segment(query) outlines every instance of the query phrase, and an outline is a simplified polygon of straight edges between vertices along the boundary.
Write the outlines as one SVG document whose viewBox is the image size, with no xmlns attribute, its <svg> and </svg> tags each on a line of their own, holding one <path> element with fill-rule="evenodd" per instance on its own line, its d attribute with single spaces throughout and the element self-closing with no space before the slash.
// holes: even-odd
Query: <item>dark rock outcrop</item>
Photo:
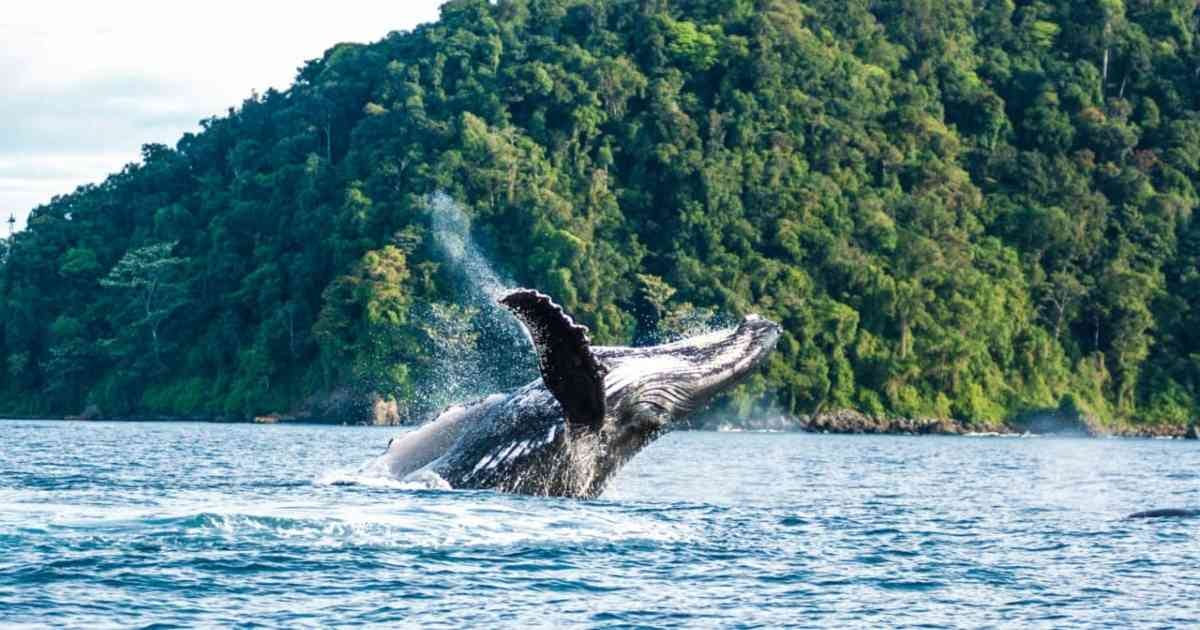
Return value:
<svg viewBox="0 0 1200 630">
<path fill-rule="evenodd" d="M 1015 418 L 1009 423 L 1016 431 L 1044 435 L 1090 436 L 1095 437 L 1109 435 L 1110 431 L 1102 425 L 1098 418 L 1087 414 L 1075 412 L 1069 412 L 1059 409 L 1034 410 Z"/>
<path fill-rule="evenodd" d="M 708 430 L 779 431 L 795 431 L 817 433 L 863 434 L 911 434 L 915 435 L 944 434 L 954 435 L 964 433 L 963 427 L 951 419 L 927 418 L 889 418 L 872 416 L 850 409 L 840 410 L 795 416 L 779 415 L 757 416 L 732 422 L 719 415 L 712 415 L 694 423 L 690 428 Z"/>
<path fill-rule="evenodd" d="M 963 427 L 952 420 L 939 418 L 891 418 L 870 416 L 857 411 L 844 409 L 830 412 L 823 412 L 811 415 L 803 415 L 799 417 L 800 428 L 805 431 L 816 432 L 866 434 L 960 434 L 964 432 Z"/>
<path fill-rule="evenodd" d="M 303 407 L 294 413 L 284 414 L 271 414 L 261 418 L 270 418 L 272 422 L 311 422 L 362 425 L 393 426 L 403 424 L 403 418 L 399 404 L 395 400 L 385 399 L 375 392 L 363 393 L 345 389 L 339 389 L 327 395 L 313 397 L 306 401 Z"/>
</svg>

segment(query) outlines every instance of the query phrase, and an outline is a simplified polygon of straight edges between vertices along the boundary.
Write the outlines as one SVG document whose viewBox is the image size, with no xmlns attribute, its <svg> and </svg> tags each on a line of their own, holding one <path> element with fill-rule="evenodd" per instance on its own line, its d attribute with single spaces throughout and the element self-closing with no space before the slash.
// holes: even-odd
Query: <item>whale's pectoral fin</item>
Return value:
<svg viewBox="0 0 1200 630">
<path fill-rule="evenodd" d="M 598 427 L 602 424 L 605 413 L 604 379 L 607 369 L 592 353 L 586 327 L 578 324 L 544 293 L 528 290 L 517 290 L 503 297 L 500 302 L 518 316 L 530 331 L 538 353 L 540 371 L 545 384 L 562 406 L 570 424 Z"/>
</svg>

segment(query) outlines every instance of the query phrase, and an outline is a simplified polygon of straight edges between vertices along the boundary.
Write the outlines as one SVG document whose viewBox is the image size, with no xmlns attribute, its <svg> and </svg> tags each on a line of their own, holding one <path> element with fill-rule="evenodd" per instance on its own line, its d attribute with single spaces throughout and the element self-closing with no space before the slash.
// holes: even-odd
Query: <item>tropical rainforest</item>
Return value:
<svg viewBox="0 0 1200 630">
<path fill-rule="evenodd" d="M 550 293 L 606 344 L 647 343 L 758 311 L 786 328 L 769 365 L 725 400 L 732 415 L 851 409 L 882 417 L 938 417 L 981 428 L 1034 409 L 1077 409 L 1113 423 L 1184 424 L 1200 415 L 1200 226 L 1200 20 L 1195 0 L 451 0 L 438 21 L 367 44 L 340 44 L 301 66 L 290 89 L 253 95 L 171 146 L 145 145 L 140 162 L 38 207 L 0 253 L 0 412 L 11 414 L 177 415 L 240 418 L 301 409 L 324 397 L 369 396 L 413 419 L 439 401 L 445 358 L 487 346 L 486 312 L 461 300 L 463 282 L 437 245 L 437 208 L 448 198 L 471 222 L 470 234 L 504 278 Z M 520 362 L 492 351 L 496 364 Z"/>
</svg>

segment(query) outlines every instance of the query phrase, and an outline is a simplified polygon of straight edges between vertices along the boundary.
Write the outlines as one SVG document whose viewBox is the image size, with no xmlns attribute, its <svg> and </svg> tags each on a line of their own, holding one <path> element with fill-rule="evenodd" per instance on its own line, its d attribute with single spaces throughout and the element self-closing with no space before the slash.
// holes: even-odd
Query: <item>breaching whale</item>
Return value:
<svg viewBox="0 0 1200 630">
<path fill-rule="evenodd" d="M 762 364 L 779 339 L 780 326 L 756 315 L 747 316 L 736 328 L 651 347 L 592 347 L 586 331 L 544 293 L 517 289 L 499 300 L 528 328 L 538 355 L 541 378 L 512 392 L 449 407 L 430 423 L 389 443 L 387 451 L 369 466 L 398 478 L 419 478 L 432 473 L 453 488 L 491 489 L 522 494 L 576 497 L 599 496 L 609 478 L 641 449 Z"/>
</svg>

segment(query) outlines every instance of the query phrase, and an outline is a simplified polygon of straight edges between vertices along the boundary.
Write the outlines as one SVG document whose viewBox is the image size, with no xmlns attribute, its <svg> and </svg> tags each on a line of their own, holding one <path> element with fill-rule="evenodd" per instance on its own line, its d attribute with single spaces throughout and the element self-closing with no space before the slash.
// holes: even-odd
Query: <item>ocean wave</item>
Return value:
<svg viewBox="0 0 1200 630">
<path fill-rule="evenodd" d="M 369 469 L 336 469 L 322 473 L 312 482 L 317 486 L 357 486 L 397 490 L 443 490 L 448 491 L 452 489 L 449 483 L 435 473 L 427 470 L 418 471 L 402 479 L 398 479 L 385 473 Z"/>
<path fill-rule="evenodd" d="M 1010 625 L 1057 613 L 1080 625 L 1112 621 L 1095 610 L 1130 610 L 1162 626 L 1188 626 L 1187 594 L 1197 589 L 1195 536 L 1190 522 L 1173 519 L 1130 522 L 1123 519 L 1138 506 L 1200 505 L 1195 473 L 1200 451 L 1135 440 L 1112 442 L 896 439 L 890 436 L 738 436 L 696 432 L 674 433 L 640 455 L 598 500 L 573 500 L 443 488 L 434 480 L 398 480 L 345 464 L 369 461 L 375 449 L 376 430 L 319 427 L 300 452 L 294 435 L 273 430 L 251 448 L 231 433 L 225 446 L 124 475 L 125 442 L 159 439 L 148 452 L 169 452 L 175 442 L 131 426 L 128 440 L 89 452 L 90 465 L 46 468 L 44 452 L 17 441 L 9 449 L 11 474 L 0 481 L 0 617 L 12 625 L 225 626 L 253 621 L 268 625 L 548 625 L 645 624 L 779 626 L 803 617 L 815 625 L 889 627 L 910 623 L 917 605 L 934 625 Z M 92 483 L 46 489 L 41 476 L 89 475 Z M 1157 610 L 1181 611 L 1153 618 Z"/>
<path fill-rule="evenodd" d="M 964 437 L 989 437 L 1012 438 L 1034 438 L 1041 437 L 1041 435 L 1029 432 L 1018 433 L 1010 432 L 1000 432 L 990 431 L 988 432 L 968 432 L 963 434 Z"/>
</svg>

